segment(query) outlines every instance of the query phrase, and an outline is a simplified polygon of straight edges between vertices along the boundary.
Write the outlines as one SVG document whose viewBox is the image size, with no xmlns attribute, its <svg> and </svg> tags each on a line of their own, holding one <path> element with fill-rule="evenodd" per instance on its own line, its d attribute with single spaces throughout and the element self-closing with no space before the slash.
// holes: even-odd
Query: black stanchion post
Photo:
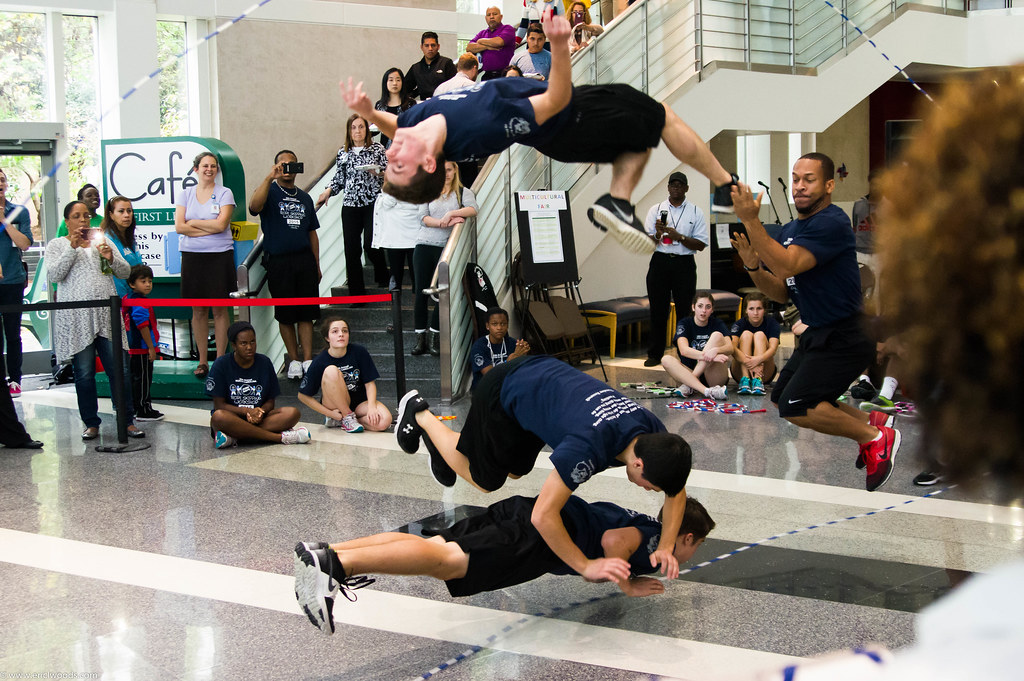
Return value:
<svg viewBox="0 0 1024 681">
<path fill-rule="evenodd" d="M 397 399 L 400 400 L 406 394 L 406 382 L 404 358 L 404 347 L 402 319 L 401 289 L 397 284 L 394 278 L 391 278 L 392 286 L 390 290 L 393 321 L 396 383 Z"/>
<path fill-rule="evenodd" d="M 123 445 L 128 443 L 127 426 L 127 405 L 125 391 L 125 382 L 124 349 L 122 341 L 121 297 L 112 294 L 110 301 L 111 338 L 114 367 L 105 368 L 110 386 L 112 399 L 115 405 L 118 442 Z"/>
</svg>

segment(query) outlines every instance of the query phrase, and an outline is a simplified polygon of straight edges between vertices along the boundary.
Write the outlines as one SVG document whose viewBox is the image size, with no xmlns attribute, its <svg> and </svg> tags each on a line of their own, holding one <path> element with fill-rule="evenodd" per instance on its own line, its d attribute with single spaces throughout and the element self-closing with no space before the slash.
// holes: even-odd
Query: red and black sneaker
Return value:
<svg viewBox="0 0 1024 681">
<path fill-rule="evenodd" d="M 894 428 L 896 414 L 890 414 L 880 411 L 871 411 L 869 415 L 869 424 L 880 429 L 883 427 Z M 863 469 L 866 464 L 864 457 L 864 445 L 861 445 L 861 449 L 856 460 L 855 465 L 857 469 Z"/>
<path fill-rule="evenodd" d="M 866 467 L 866 490 L 875 491 L 888 480 L 894 467 L 894 462 L 901 443 L 901 435 L 899 431 L 889 427 L 884 426 L 880 428 L 881 437 L 864 445 L 862 449 Z"/>
</svg>

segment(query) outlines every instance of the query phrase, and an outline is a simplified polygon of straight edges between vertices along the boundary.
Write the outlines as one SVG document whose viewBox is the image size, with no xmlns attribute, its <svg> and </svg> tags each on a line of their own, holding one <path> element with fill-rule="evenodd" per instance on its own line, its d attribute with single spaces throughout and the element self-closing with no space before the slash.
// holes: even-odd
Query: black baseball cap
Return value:
<svg viewBox="0 0 1024 681">
<path fill-rule="evenodd" d="M 674 172 L 669 176 L 668 183 L 676 182 L 676 181 L 680 182 L 685 185 L 688 186 L 687 178 L 685 174 L 677 171 L 678 172 Z"/>
</svg>

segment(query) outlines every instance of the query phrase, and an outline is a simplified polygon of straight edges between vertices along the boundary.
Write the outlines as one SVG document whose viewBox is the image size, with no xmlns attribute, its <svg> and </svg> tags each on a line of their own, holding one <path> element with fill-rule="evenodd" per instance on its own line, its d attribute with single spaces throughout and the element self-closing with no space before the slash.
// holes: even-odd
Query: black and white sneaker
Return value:
<svg viewBox="0 0 1024 681">
<path fill-rule="evenodd" d="M 878 389 L 874 387 L 870 380 L 860 379 L 850 387 L 849 391 L 851 396 L 855 399 L 862 400 L 870 400 L 876 397 L 879 393 Z"/>
<path fill-rule="evenodd" d="M 415 417 L 416 413 L 428 409 L 429 405 L 419 394 L 417 390 L 411 390 L 403 396 L 399 403 L 397 424 L 395 430 L 397 442 L 406 453 L 415 453 L 418 449 L 423 430 L 417 423 Z"/>
<path fill-rule="evenodd" d="M 640 254 L 650 255 L 655 251 L 656 245 L 652 237 L 646 233 L 642 224 L 636 216 L 633 205 L 627 201 L 615 198 L 608 194 L 604 194 L 587 211 L 588 218 L 600 229 L 608 232 L 624 246 L 629 251 Z"/>
<path fill-rule="evenodd" d="M 426 434 L 423 434 L 422 439 L 428 451 L 429 470 L 433 478 L 440 484 L 446 487 L 453 487 L 457 480 L 457 475 L 440 453 Z"/>
<path fill-rule="evenodd" d="M 716 213 L 733 213 L 733 204 L 731 196 L 731 188 L 738 183 L 739 179 L 736 174 L 732 174 L 731 182 L 715 188 L 713 196 L 711 210 Z"/>
<path fill-rule="evenodd" d="M 912 483 L 917 486 L 931 486 L 937 484 L 943 480 L 942 474 L 930 471 L 923 471 L 913 478 Z"/>
<path fill-rule="evenodd" d="M 366 576 L 335 578 L 334 575 L 345 575 L 344 569 L 333 550 L 325 543 L 299 542 L 294 549 L 295 559 L 295 593 L 297 601 L 311 623 L 327 635 L 333 634 L 335 630 L 332 611 L 335 598 L 339 592 L 350 601 L 354 602 L 356 598 L 352 591 L 372 584 L 375 580 Z"/>
</svg>

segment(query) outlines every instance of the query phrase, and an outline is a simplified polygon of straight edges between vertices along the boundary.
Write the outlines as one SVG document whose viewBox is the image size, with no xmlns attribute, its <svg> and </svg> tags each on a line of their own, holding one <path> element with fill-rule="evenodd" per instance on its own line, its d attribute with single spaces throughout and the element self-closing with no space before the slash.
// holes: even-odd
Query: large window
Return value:
<svg viewBox="0 0 1024 681">
<path fill-rule="evenodd" d="M 160 118 L 161 135 L 167 136 L 189 135 L 189 113 L 187 67 L 185 59 L 176 59 L 172 65 L 166 66 L 159 76 Z M 168 61 L 186 50 L 186 36 L 185 23 L 181 22 L 157 21 L 157 57 L 159 65 L 165 65 Z"/>
<path fill-rule="evenodd" d="M 70 186 L 75 189 L 88 182 L 99 185 L 101 180 L 99 166 L 99 127 L 98 120 L 100 113 L 98 102 L 97 35 L 97 21 L 96 17 L 64 15 L 62 19 L 64 38 L 64 57 L 65 117 L 69 147 L 73 150 L 67 162 Z"/>
<path fill-rule="evenodd" d="M 12 13 L 0 12 L 0 121 L 41 121 L 47 119 L 47 70 L 45 48 L 45 15 L 33 13 Z"/>
</svg>

